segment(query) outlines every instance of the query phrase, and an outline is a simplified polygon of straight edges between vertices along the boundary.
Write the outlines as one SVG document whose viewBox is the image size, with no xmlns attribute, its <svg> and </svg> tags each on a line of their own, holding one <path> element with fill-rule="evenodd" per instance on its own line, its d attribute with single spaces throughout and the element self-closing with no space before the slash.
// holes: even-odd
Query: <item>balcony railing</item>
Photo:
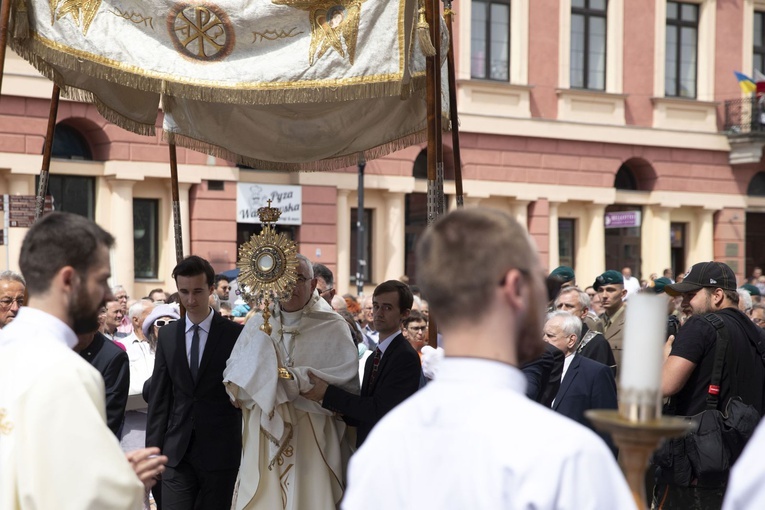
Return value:
<svg viewBox="0 0 765 510">
<path fill-rule="evenodd" d="M 765 136 L 765 98 L 750 97 L 741 99 L 729 100 L 725 100 L 725 119 L 724 130 L 727 135 L 749 134 L 756 134 Z"/>
</svg>

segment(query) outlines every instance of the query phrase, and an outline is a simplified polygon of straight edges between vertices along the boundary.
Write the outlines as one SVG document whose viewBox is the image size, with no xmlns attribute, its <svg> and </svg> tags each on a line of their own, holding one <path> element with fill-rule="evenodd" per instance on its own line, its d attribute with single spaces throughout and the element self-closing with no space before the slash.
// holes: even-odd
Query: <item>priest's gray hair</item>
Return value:
<svg viewBox="0 0 765 510">
<path fill-rule="evenodd" d="M 566 336 L 575 335 L 578 341 L 581 337 L 582 325 L 582 321 L 577 317 L 567 312 L 561 311 L 549 312 L 546 319 L 547 322 L 556 318 L 561 318 L 561 329 Z"/>
<path fill-rule="evenodd" d="M 313 279 L 314 275 L 313 266 L 311 262 L 305 255 L 301 254 L 297 254 L 297 258 L 300 265 L 301 261 L 305 266 L 307 275 L 308 279 Z M 299 273 L 299 268 L 298 271 Z"/>
<path fill-rule="evenodd" d="M 0 281 L 15 281 L 20 283 L 26 287 L 26 283 L 24 277 L 19 273 L 15 271 L 8 270 L 0 272 Z"/>
</svg>

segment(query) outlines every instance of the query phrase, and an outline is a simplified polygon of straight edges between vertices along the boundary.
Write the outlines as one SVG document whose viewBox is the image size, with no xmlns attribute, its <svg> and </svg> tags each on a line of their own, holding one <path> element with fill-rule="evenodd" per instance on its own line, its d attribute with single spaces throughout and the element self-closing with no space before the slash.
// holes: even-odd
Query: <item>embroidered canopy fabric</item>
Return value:
<svg viewBox="0 0 765 510">
<path fill-rule="evenodd" d="M 415 32 L 417 0 L 215 0 L 211 2 L 159 0 L 13 0 L 11 47 L 59 85 L 67 96 L 95 103 L 105 119 L 139 134 L 153 134 L 161 100 L 165 137 L 174 143 L 215 154 L 259 169 L 329 169 L 355 164 L 360 152 L 370 159 L 422 140 L 425 128 L 424 61 Z"/>
</svg>

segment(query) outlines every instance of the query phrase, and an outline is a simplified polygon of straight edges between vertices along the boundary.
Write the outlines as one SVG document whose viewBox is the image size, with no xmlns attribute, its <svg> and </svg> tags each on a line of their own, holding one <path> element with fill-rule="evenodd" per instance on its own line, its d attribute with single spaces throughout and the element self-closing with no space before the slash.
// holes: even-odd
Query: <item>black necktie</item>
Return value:
<svg viewBox="0 0 765 510">
<path fill-rule="evenodd" d="M 197 380 L 199 364 L 199 326 L 194 324 L 193 328 L 193 332 L 191 348 L 190 359 L 190 366 L 192 378 L 195 384 Z"/>
<path fill-rule="evenodd" d="M 373 359 L 372 370 L 369 380 L 368 390 L 371 394 L 377 376 L 380 362 L 382 354 L 382 351 L 378 348 L 377 348 L 374 355 Z"/>
</svg>

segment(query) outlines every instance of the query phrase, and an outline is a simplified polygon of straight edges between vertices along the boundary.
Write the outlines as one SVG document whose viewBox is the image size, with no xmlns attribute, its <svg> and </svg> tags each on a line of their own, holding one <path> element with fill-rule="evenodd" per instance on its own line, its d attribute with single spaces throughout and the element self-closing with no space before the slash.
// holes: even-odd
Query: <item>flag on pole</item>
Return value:
<svg viewBox="0 0 765 510">
<path fill-rule="evenodd" d="M 749 94 L 753 93 L 757 90 L 757 86 L 754 80 L 740 72 L 734 70 L 734 73 L 738 81 L 739 85 L 744 93 Z"/>
</svg>

